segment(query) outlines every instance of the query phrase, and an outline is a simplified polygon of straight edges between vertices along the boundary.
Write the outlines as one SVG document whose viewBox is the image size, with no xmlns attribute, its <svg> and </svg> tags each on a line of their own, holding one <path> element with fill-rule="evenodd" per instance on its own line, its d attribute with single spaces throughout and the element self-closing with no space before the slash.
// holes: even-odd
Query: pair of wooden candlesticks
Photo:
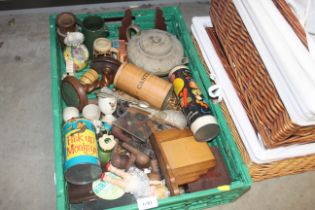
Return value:
<svg viewBox="0 0 315 210">
<path fill-rule="evenodd" d="M 118 60 L 108 56 L 98 57 L 94 59 L 89 70 L 83 74 L 79 81 L 76 77 L 69 75 L 64 78 L 61 83 L 61 93 L 64 100 L 68 106 L 72 106 L 77 107 L 80 111 L 86 105 L 88 104 L 88 93 L 100 87 L 110 86 L 113 82 L 116 72 L 121 64 Z M 102 75 L 100 82 L 99 80 L 99 75 Z"/>
</svg>

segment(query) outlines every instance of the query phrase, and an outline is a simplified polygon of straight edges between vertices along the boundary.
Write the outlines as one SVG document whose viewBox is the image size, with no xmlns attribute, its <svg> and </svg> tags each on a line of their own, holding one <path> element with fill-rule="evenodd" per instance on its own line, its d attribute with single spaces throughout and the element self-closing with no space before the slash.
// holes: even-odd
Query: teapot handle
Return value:
<svg viewBox="0 0 315 210">
<path fill-rule="evenodd" d="M 181 61 L 181 64 L 186 65 L 189 63 L 189 58 L 187 57 L 183 57 Z"/>
<path fill-rule="evenodd" d="M 128 42 L 131 38 L 131 30 L 134 30 L 136 33 L 136 35 L 140 35 L 141 34 L 141 30 L 139 26 L 134 24 L 133 24 L 129 26 L 128 26 L 126 30 L 126 37 Z"/>
</svg>

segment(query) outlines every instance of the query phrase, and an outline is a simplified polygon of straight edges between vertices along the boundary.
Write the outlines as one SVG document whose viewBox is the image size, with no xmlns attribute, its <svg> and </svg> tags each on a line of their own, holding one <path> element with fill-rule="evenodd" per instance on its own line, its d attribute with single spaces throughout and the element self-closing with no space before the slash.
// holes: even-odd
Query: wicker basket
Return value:
<svg viewBox="0 0 315 210">
<path fill-rule="evenodd" d="M 261 181 L 267 179 L 289 175 L 301 173 L 313 170 L 315 169 L 315 154 L 302 157 L 292 158 L 287 159 L 263 164 L 257 164 L 251 161 L 250 157 L 244 145 L 235 125 L 231 117 L 226 105 L 223 100 L 220 104 L 221 109 L 224 115 L 236 144 L 241 154 L 242 158 L 244 162 L 247 167 L 254 182 Z M 194 43 L 197 49 L 202 62 L 208 72 L 210 72 L 205 63 L 197 43 L 194 39 Z M 227 62 L 221 58 L 223 66 L 227 69 Z M 219 51 L 219 57 L 223 56 Z"/>
<path fill-rule="evenodd" d="M 306 34 L 304 29 L 298 20 L 289 6 L 286 2 L 285 0 L 273 0 L 274 4 L 285 18 L 299 38 L 303 44 L 304 46 L 308 47 L 307 45 L 307 41 Z"/>
<path fill-rule="evenodd" d="M 277 177 L 301 173 L 315 169 L 315 154 L 301 157 L 285 159 L 285 160 L 276 161 L 269 163 L 261 164 L 257 164 L 252 162 L 246 149 L 239 135 L 231 117 L 226 106 L 222 101 L 220 105 L 232 134 L 233 137 L 244 161 L 249 170 L 251 176 L 254 182 Z"/>
<path fill-rule="evenodd" d="M 315 141 L 315 126 L 300 126 L 292 122 L 286 109 L 279 96 L 275 87 L 253 42 L 234 5 L 232 0 L 211 0 L 210 15 L 222 48 L 226 56 L 231 67 L 227 72 L 233 84 L 254 128 L 258 131 L 262 138 L 266 147 L 271 148 L 281 145 L 297 143 L 307 143 Z"/>
</svg>

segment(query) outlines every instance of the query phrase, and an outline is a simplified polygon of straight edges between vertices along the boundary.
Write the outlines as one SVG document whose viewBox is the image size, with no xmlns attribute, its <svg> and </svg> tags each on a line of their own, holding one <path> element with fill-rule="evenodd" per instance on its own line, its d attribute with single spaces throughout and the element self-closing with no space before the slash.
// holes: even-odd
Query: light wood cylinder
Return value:
<svg viewBox="0 0 315 210">
<path fill-rule="evenodd" d="M 172 84 L 169 82 L 154 75 L 153 75 L 146 71 L 138 67 L 133 64 L 125 62 L 127 63 L 122 64 L 118 70 L 115 77 L 114 82 L 115 86 L 119 89 L 139 99 L 147 102 L 154 107 L 159 109 L 163 109 L 172 92 Z"/>
<path fill-rule="evenodd" d="M 80 79 L 80 82 L 83 84 L 88 85 L 92 84 L 98 79 L 98 75 L 97 71 L 93 69 L 89 69 L 86 73 L 84 73 Z"/>
</svg>

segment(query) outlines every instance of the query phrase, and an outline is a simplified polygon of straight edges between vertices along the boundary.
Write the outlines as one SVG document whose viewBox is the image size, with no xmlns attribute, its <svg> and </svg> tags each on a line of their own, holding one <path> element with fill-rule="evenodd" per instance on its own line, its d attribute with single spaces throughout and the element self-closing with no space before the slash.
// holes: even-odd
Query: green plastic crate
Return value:
<svg viewBox="0 0 315 210">
<path fill-rule="evenodd" d="M 218 120 L 221 130 L 220 135 L 209 145 L 215 145 L 219 147 L 230 172 L 232 181 L 231 185 L 220 188 L 216 188 L 193 193 L 189 193 L 160 200 L 158 209 L 203 209 L 230 202 L 241 196 L 250 186 L 252 182 L 247 169 L 242 160 L 219 105 L 213 105 L 207 96 L 207 90 L 211 83 L 204 67 L 201 62 L 197 52 L 195 48 L 179 7 L 174 6 L 172 7 L 164 7 L 162 8 L 167 25 L 167 31 L 177 36 L 182 43 L 185 50 L 185 54 L 189 59 L 189 66 L 205 97 L 206 96 L 212 110 Z M 56 32 L 55 22 L 56 14 L 50 17 L 51 66 L 53 119 L 54 133 L 55 159 L 56 193 L 56 203 L 57 209 L 69 209 L 70 205 L 68 199 L 67 186 L 63 174 L 63 160 L 62 111 L 65 106 L 60 93 L 60 87 L 61 77 L 65 70 L 65 65 Z M 135 17 L 134 23 L 139 25 L 143 30 L 154 28 L 155 9 L 141 9 L 139 10 L 133 10 L 132 13 Z M 110 31 L 110 38 L 117 38 L 120 22 L 113 22 L 108 24 Z M 105 18 L 124 17 L 124 11 L 120 12 L 109 12 L 97 14 Z M 122 206 L 114 209 L 137 209 L 137 204 Z M 82 19 L 89 14 L 81 14 L 76 17 Z M 92 98 L 96 96 L 92 94 L 88 96 Z"/>
</svg>

